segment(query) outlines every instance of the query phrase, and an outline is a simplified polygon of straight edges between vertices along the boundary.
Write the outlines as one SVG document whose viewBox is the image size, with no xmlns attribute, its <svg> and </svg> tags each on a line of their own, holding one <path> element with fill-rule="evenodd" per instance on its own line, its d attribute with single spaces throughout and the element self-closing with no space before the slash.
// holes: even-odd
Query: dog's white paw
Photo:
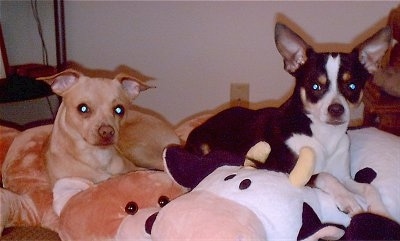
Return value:
<svg viewBox="0 0 400 241">
<path fill-rule="evenodd" d="M 342 192 L 339 194 L 334 196 L 334 200 L 339 210 L 345 213 L 350 215 L 351 217 L 355 215 L 364 211 L 363 208 L 351 192 Z"/>
<path fill-rule="evenodd" d="M 328 173 L 320 173 L 315 180 L 315 186 L 319 188 L 329 194 L 333 199 L 335 203 L 339 210 L 351 216 L 353 216 L 366 210 L 367 207 L 365 199 L 361 196 L 357 195 L 349 190 L 335 177 Z"/>
</svg>

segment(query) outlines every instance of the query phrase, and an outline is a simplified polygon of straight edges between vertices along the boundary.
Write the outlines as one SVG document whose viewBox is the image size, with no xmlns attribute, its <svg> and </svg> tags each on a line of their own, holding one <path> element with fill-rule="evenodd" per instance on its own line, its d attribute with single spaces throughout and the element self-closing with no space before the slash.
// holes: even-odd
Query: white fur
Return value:
<svg viewBox="0 0 400 241">
<path fill-rule="evenodd" d="M 64 207 L 71 197 L 80 192 L 87 189 L 92 186 L 93 186 L 93 182 L 90 182 L 89 180 L 82 178 L 74 177 L 70 177 L 72 178 L 63 178 L 58 180 L 55 184 L 53 188 L 53 208 L 57 215 L 60 216 L 61 211 Z"/>
<path fill-rule="evenodd" d="M 306 100 L 306 90 L 303 88 L 300 89 L 303 103 L 305 104 L 307 110 L 310 114 L 308 116 L 314 123 L 318 123 L 322 125 L 326 123 L 332 122 L 332 117 L 329 115 L 328 108 L 330 105 L 335 103 L 340 104 L 345 108 L 344 112 L 340 120 L 341 124 L 347 125 L 349 121 L 350 117 L 350 110 L 347 101 L 340 92 L 338 88 L 338 76 L 340 65 L 340 55 L 333 57 L 330 55 L 325 66 L 327 74 L 327 78 L 329 82 L 329 87 L 328 91 L 324 95 L 317 103 L 311 103 Z M 339 121 L 338 119 L 333 121 Z"/>
<path fill-rule="evenodd" d="M 326 66 L 327 77 L 330 84 L 328 92 L 323 97 L 321 100 L 314 104 L 307 103 L 309 112 L 308 117 L 312 120 L 311 129 L 313 133 L 311 137 L 299 134 L 295 134 L 285 142 L 297 155 L 305 143 L 315 151 L 316 157 L 316 167 L 314 173 L 328 172 L 338 177 L 343 177 L 347 172 L 349 177 L 350 173 L 344 166 L 338 171 L 336 165 L 347 166 L 346 153 L 349 146 L 349 142 L 347 137 L 345 134 L 350 117 L 349 112 L 349 108 L 346 100 L 340 93 L 338 89 L 338 74 L 340 66 L 340 55 L 333 57 L 329 55 L 325 68 Z M 333 103 L 338 103 L 344 106 L 345 110 L 343 120 L 343 124 L 339 125 L 335 125 L 327 124 L 329 118 L 328 107 Z M 301 88 L 303 99 L 303 102 L 305 99 L 305 89 Z"/>
<path fill-rule="evenodd" d="M 331 91 L 337 89 L 337 85 L 338 73 L 340 65 L 341 60 L 340 59 L 340 55 L 334 57 L 330 55 L 328 58 L 326 66 L 327 76 L 328 78 L 331 82 Z"/>
</svg>

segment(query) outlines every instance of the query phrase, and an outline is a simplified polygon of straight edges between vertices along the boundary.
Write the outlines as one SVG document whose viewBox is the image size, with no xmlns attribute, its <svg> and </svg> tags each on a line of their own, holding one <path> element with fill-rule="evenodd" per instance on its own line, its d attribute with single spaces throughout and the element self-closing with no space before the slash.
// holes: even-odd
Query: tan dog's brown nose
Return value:
<svg viewBox="0 0 400 241">
<path fill-rule="evenodd" d="M 113 127 L 109 125 L 102 125 L 98 130 L 99 135 L 104 139 L 110 139 L 114 136 L 115 132 Z"/>
</svg>

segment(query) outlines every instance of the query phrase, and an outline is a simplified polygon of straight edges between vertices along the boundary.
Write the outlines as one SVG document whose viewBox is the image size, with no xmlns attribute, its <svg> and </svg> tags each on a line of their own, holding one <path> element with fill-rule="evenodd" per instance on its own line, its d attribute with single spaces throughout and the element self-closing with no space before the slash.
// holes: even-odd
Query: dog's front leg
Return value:
<svg viewBox="0 0 400 241">
<path fill-rule="evenodd" d="M 390 218 L 390 216 L 381 198 L 381 196 L 377 189 L 372 185 L 367 183 L 361 183 L 357 182 L 350 178 L 348 178 L 343 182 L 347 189 L 354 193 L 359 195 L 363 197 L 365 199 L 367 207 L 365 211 L 380 215 L 386 217 Z"/>
<path fill-rule="evenodd" d="M 350 192 L 337 178 L 330 174 L 325 172 L 322 172 L 317 175 L 313 181 L 313 185 L 318 188 L 329 194 L 334 200 L 337 206 L 342 212 L 347 213 L 352 216 L 363 211 L 362 207 L 358 201 L 354 193 Z"/>
</svg>

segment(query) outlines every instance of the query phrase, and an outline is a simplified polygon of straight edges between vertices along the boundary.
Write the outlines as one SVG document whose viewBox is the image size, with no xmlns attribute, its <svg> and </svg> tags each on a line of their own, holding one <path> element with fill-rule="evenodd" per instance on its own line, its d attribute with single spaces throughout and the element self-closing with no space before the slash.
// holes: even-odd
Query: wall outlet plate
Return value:
<svg viewBox="0 0 400 241">
<path fill-rule="evenodd" d="M 231 83 L 230 90 L 230 100 L 231 106 L 239 106 L 248 107 L 249 105 L 249 83 Z"/>
</svg>

